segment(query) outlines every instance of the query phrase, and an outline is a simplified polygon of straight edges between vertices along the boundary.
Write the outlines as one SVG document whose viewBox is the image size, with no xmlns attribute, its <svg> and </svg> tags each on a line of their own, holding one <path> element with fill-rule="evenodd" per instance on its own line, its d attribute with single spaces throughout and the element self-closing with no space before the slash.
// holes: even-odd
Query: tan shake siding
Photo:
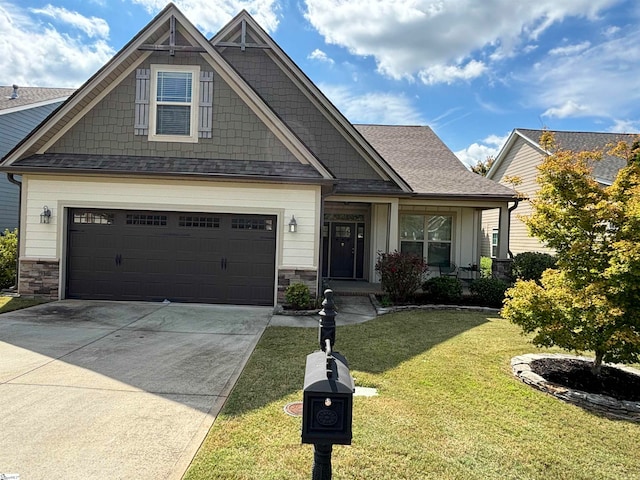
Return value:
<svg viewBox="0 0 640 480">
<path fill-rule="evenodd" d="M 265 52 L 258 49 L 242 50 L 235 48 L 224 49 L 223 55 L 240 73 L 243 77 L 261 96 L 265 101 L 284 121 L 287 125 L 313 152 L 338 179 L 379 179 L 380 177 L 362 157 L 311 102 Z"/>
<path fill-rule="evenodd" d="M 23 192 L 25 196 L 21 256 L 31 259 L 59 259 L 64 257 L 65 226 L 63 217 L 64 209 L 70 207 L 179 211 L 194 212 L 247 213 L 278 215 L 278 241 L 277 264 L 279 268 L 317 269 L 318 233 L 317 229 L 319 209 L 318 204 L 320 196 L 319 187 L 306 187 L 302 186 L 245 184 L 226 182 L 190 182 L 175 180 L 149 181 L 79 177 L 72 179 L 55 176 L 24 175 Z M 51 224 L 41 224 L 39 216 L 45 204 L 52 210 Z M 287 232 L 287 225 L 293 214 L 296 218 L 299 230 L 295 233 Z"/>
<path fill-rule="evenodd" d="M 268 161 L 298 161 L 253 112 L 218 75 L 214 73 L 214 94 L 212 138 L 208 139 L 201 138 L 195 143 L 149 141 L 146 135 L 134 135 L 134 118 L 136 75 L 134 70 L 111 92 L 103 99 L 47 151 L 51 153 L 72 153 L 106 155 L 152 156 L 191 158 L 208 158 Z M 213 68 L 199 56 L 181 56 L 174 57 L 170 64 L 199 65 L 202 71 L 212 72 Z M 168 64 L 166 55 L 154 54 L 138 68 L 150 68 L 150 64 Z"/>
</svg>

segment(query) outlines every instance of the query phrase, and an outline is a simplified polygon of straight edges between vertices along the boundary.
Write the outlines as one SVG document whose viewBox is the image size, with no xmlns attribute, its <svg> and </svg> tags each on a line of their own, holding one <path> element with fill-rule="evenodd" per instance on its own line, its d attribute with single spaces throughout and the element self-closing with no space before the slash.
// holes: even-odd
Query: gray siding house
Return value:
<svg viewBox="0 0 640 480">
<path fill-rule="evenodd" d="M 4 156 L 21 141 L 72 94 L 74 90 L 70 89 L 0 86 L 0 157 Z M 8 180 L 4 174 L 0 179 L 0 233 L 8 229 L 12 230 L 18 227 L 18 208 L 19 187 Z"/>
<path fill-rule="evenodd" d="M 321 289 L 323 278 L 378 282 L 374 266 L 380 252 L 406 251 L 424 256 L 431 265 L 477 266 L 480 256 L 481 211 L 498 208 L 505 222 L 514 190 L 469 172 L 428 126 L 352 125 L 246 11 L 241 12 L 209 40 L 171 3 L 54 113 L 3 159 L 0 170 L 22 175 L 22 192 L 19 290 L 22 294 L 66 298 L 274 305 L 282 301 L 285 288 L 293 282 L 305 282 L 315 294 Z M 507 230 L 499 255 L 507 256 Z M 46 205 L 51 215 L 42 215 Z"/>
<path fill-rule="evenodd" d="M 534 199 L 539 186 L 536 181 L 538 173 L 537 168 L 548 153 L 541 146 L 539 140 L 544 130 L 526 129 L 517 128 L 513 131 L 497 156 L 493 166 L 487 174 L 487 178 L 508 185 L 504 178 L 518 176 L 523 182 L 516 188 L 526 199 L 520 201 L 516 210 L 511 214 L 509 248 L 513 255 L 531 251 L 549 253 L 554 253 L 536 238 L 529 235 L 528 229 L 522 219 L 532 213 L 530 200 Z M 637 139 L 638 135 L 609 133 L 587 132 L 553 131 L 558 148 L 574 151 L 595 150 L 606 150 L 607 145 L 623 141 L 630 143 Z M 496 257 L 497 239 L 499 235 L 499 211 L 484 211 L 482 219 L 482 255 Z M 617 157 L 605 155 L 602 160 L 595 165 L 593 174 L 596 180 L 603 185 L 611 185 L 620 169 L 625 166 L 625 161 Z"/>
</svg>

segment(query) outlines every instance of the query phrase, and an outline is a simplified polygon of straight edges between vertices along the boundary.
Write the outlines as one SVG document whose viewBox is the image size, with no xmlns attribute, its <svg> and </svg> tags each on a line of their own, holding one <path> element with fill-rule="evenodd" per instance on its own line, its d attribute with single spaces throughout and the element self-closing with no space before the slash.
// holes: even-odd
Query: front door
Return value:
<svg viewBox="0 0 640 480">
<path fill-rule="evenodd" d="M 354 278 L 354 265 L 356 244 L 355 240 L 356 234 L 356 223 L 337 223 L 335 222 L 331 224 L 331 263 L 330 273 L 331 277 L 344 278 Z"/>
</svg>

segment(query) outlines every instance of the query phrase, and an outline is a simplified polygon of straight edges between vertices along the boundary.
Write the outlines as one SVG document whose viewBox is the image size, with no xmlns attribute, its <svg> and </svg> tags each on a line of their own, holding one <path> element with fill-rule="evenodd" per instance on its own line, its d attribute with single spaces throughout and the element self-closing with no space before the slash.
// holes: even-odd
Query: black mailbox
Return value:
<svg viewBox="0 0 640 480">
<path fill-rule="evenodd" d="M 351 376 L 346 359 L 337 352 L 328 354 L 322 351 L 318 351 L 307 355 L 303 395 L 302 436 L 302 443 L 315 444 L 337 444 L 350 445 L 352 438 L 352 411 L 354 387 L 354 382 Z"/>
</svg>

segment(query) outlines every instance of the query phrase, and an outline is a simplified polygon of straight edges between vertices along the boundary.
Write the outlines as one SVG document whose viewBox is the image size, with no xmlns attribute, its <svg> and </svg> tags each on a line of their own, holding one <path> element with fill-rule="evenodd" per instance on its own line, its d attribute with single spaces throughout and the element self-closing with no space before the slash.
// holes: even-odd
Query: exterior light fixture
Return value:
<svg viewBox="0 0 640 480">
<path fill-rule="evenodd" d="M 289 227 L 289 232 L 294 233 L 297 231 L 297 223 L 294 216 L 292 214 L 292 217 L 288 225 Z"/>
<path fill-rule="evenodd" d="M 50 223 L 50 219 L 52 214 L 50 209 L 46 205 L 43 207 L 43 211 L 40 215 L 40 223 L 43 224 L 48 224 Z"/>
</svg>

